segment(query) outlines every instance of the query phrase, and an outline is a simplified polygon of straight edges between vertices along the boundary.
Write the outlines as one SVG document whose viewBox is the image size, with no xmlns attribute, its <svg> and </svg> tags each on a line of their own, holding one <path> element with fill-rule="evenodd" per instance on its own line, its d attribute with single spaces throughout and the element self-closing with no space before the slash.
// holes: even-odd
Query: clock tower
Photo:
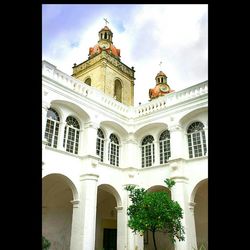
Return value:
<svg viewBox="0 0 250 250">
<path fill-rule="evenodd" d="M 74 64 L 73 68 L 73 72 L 72 76 L 84 82 L 85 83 L 102 91 L 106 94 L 114 98 L 118 101 L 129 106 L 134 106 L 134 73 L 135 71 L 133 67 L 129 67 L 122 62 L 120 58 L 120 50 L 115 47 L 113 43 L 113 33 L 106 24 L 98 33 L 99 37 L 98 43 L 94 47 L 90 47 L 89 50 L 88 59 L 78 65 Z"/>
<path fill-rule="evenodd" d="M 163 96 L 169 93 L 174 92 L 174 90 L 171 90 L 171 89 L 167 82 L 167 77 L 165 73 L 161 71 L 156 75 L 155 79 L 156 81 L 156 86 L 154 88 L 150 89 L 149 90 L 149 94 L 150 100 L 157 98 L 161 96 Z"/>
</svg>

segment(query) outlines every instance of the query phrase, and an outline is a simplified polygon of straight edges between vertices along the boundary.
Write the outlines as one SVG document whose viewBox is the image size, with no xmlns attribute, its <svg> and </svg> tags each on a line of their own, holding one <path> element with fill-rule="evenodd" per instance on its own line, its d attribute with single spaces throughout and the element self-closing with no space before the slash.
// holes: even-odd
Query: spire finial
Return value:
<svg viewBox="0 0 250 250">
<path fill-rule="evenodd" d="M 109 23 L 107 19 L 108 18 L 103 18 L 106 24 L 106 27 L 108 23 Z"/>
<path fill-rule="evenodd" d="M 162 61 L 160 61 L 159 65 L 160 67 L 160 71 L 161 69 Z"/>
</svg>

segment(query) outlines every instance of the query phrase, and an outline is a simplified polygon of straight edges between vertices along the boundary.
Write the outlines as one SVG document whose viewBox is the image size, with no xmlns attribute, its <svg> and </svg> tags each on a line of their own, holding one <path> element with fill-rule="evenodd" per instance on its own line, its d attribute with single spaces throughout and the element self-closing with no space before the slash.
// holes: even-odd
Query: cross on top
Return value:
<svg viewBox="0 0 250 250">
<path fill-rule="evenodd" d="M 103 18 L 106 24 L 106 27 L 108 23 L 109 23 L 107 19 L 108 18 Z"/>
<path fill-rule="evenodd" d="M 161 70 L 162 60 L 159 64 Z"/>
</svg>

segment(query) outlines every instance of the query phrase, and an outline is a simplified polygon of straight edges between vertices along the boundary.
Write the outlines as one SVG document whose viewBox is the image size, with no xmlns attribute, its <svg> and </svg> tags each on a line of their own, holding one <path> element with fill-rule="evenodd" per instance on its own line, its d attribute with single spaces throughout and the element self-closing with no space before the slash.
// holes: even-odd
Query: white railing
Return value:
<svg viewBox="0 0 250 250">
<path fill-rule="evenodd" d="M 208 81 L 205 81 L 187 88 L 177 92 L 173 92 L 164 96 L 160 97 L 145 104 L 139 106 L 135 108 L 135 116 L 142 116 L 156 111 L 157 110 L 161 110 L 165 108 L 180 102 L 208 93 Z"/>
<path fill-rule="evenodd" d="M 82 96 L 86 98 L 90 99 L 100 104 L 105 107 L 107 107 L 112 110 L 122 115 L 124 115 L 128 116 L 131 111 L 131 107 L 128 106 L 121 103 L 117 101 L 113 98 L 94 88 L 77 79 L 66 74 L 59 70 L 53 65 L 47 62 L 48 61 L 43 61 L 42 66 L 42 74 L 47 77 L 72 90 L 78 93 Z"/>
<path fill-rule="evenodd" d="M 128 118 L 134 118 L 142 116 L 165 108 L 180 102 L 199 96 L 206 94 L 208 91 L 208 81 L 202 82 L 193 86 L 187 88 L 177 92 L 173 92 L 162 97 L 160 97 L 145 104 L 141 105 L 137 107 L 130 107 L 121 103 L 117 101 L 113 98 L 94 88 L 77 79 L 66 74 L 59 70 L 53 65 L 47 62 L 48 61 L 43 61 L 42 66 L 42 74 L 47 77 L 72 90 L 78 93 L 85 98 L 90 99 L 105 107 L 107 107 L 111 110 L 115 112 L 125 116 Z"/>
</svg>

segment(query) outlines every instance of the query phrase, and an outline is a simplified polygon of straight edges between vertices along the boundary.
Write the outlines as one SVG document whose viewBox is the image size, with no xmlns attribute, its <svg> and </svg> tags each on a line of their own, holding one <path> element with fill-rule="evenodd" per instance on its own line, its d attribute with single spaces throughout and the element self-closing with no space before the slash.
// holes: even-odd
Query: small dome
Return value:
<svg viewBox="0 0 250 250">
<path fill-rule="evenodd" d="M 158 77 L 162 76 L 167 77 L 165 73 L 161 71 L 156 75 L 155 79 Z"/>
<path fill-rule="evenodd" d="M 91 58 L 95 56 L 96 55 L 100 54 L 103 50 L 99 45 L 100 44 L 96 44 L 93 48 L 89 48 L 89 57 Z M 107 49 L 106 50 L 108 54 L 111 54 L 115 56 L 116 57 L 120 57 L 120 49 L 118 49 L 112 44 L 109 45 L 111 46 Z"/>
<path fill-rule="evenodd" d="M 99 33 L 103 31 L 110 31 L 112 34 L 112 31 L 106 26 L 102 28 L 99 32 Z"/>
</svg>

